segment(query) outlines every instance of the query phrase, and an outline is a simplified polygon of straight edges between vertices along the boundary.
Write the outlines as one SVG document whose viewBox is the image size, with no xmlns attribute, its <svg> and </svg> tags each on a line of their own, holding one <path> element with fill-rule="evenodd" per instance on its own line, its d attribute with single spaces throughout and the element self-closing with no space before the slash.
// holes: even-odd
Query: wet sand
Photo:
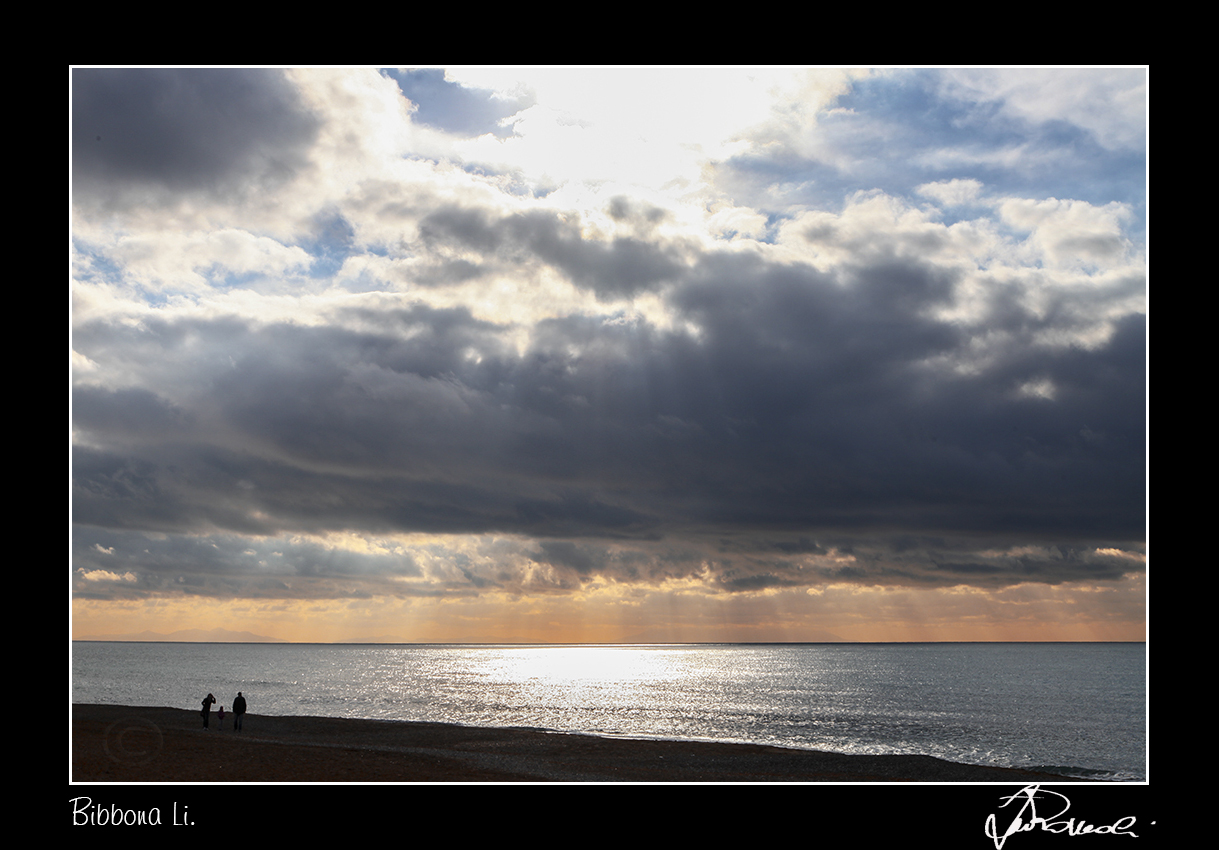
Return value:
<svg viewBox="0 0 1219 850">
<path fill-rule="evenodd" d="M 160 707 L 73 705 L 71 782 L 396 782 L 926 782 L 1015 783 L 1079 781 L 1030 771 L 958 764 L 927 756 L 887 755 L 847 755 L 742 744 L 632 740 L 514 728 L 479 728 L 445 724 L 310 717 L 246 715 L 243 732 L 233 732 L 231 713 L 220 730 L 215 712 L 206 731 L 198 711 Z"/>
</svg>

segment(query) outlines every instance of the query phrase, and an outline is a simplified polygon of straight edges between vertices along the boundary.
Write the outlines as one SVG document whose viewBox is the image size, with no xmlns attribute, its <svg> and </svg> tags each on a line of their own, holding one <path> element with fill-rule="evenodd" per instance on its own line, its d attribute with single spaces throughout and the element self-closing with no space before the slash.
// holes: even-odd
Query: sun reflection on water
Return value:
<svg viewBox="0 0 1219 850">
<path fill-rule="evenodd" d="M 601 645 L 560 646 L 496 647 L 484 661 L 481 678 L 488 696 L 495 694 L 497 702 L 505 707 L 515 706 L 526 723 L 553 726 L 555 721 L 536 711 L 538 706 L 549 706 L 570 722 L 576 722 L 598 732 L 613 729 L 624 710 L 629 714 L 650 713 L 664 700 L 663 694 L 679 687 L 679 681 L 690 677 L 688 655 L 675 648 Z"/>
<path fill-rule="evenodd" d="M 680 653 L 659 647 L 643 647 L 599 645 L 595 646 L 559 646 L 519 647 L 497 649 L 493 658 L 488 660 L 486 667 L 488 679 L 493 682 L 524 684 L 530 682 L 542 682 L 565 687 L 582 684 L 619 685 L 673 680 L 681 675 Z"/>
</svg>

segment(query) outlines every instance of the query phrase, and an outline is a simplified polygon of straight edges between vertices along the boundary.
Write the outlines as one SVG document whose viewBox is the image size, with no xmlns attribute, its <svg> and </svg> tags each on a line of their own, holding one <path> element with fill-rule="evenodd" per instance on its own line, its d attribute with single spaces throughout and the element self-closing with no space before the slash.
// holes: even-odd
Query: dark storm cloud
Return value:
<svg viewBox="0 0 1219 850">
<path fill-rule="evenodd" d="M 512 136 L 512 129 L 501 126 L 499 122 L 534 104 L 532 98 L 523 96 L 507 100 L 493 96 L 491 91 L 468 88 L 459 84 L 446 81 L 444 69 L 424 69 L 396 70 L 381 71 L 396 81 L 401 91 L 417 108 L 412 120 L 461 136 L 474 137 L 488 133 L 503 137 Z"/>
<path fill-rule="evenodd" d="M 952 541 L 942 538 L 895 543 L 878 536 L 825 538 L 826 547 L 809 545 L 808 538 L 790 536 L 786 543 L 747 533 L 714 546 L 708 539 L 691 537 L 653 542 L 546 540 L 527 553 L 532 560 L 558 569 L 563 586 L 571 587 L 596 580 L 627 584 L 696 580 L 730 593 L 836 584 L 922 588 L 950 587 L 961 584 L 999 588 L 1030 581 L 1053 585 L 1074 581 L 1115 581 L 1142 568 L 1139 553 L 1100 548 L 1095 541 L 1070 545 L 1012 546 L 1010 538 L 962 537 Z"/>
<path fill-rule="evenodd" d="M 593 291 L 599 300 L 607 301 L 633 296 L 679 277 L 684 271 L 682 257 L 677 249 L 634 237 L 616 237 L 607 242 L 583 238 L 576 221 L 551 212 L 531 212 L 494 219 L 478 209 L 447 207 L 427 215 L 419 225 L 419 232 L 425 244 L 432 249 L 454 247 L 509 262 L 532 258 L 551 265 L 561 271 L 579 288 Z M 630 212 L 617 200 L 618 217 L 626 217 Z"/>
<path fill-rule="evenodd" d="M 649 231 L 661 222 L 671 217 L 667 211 L 651 205 L 637 202 L 626 196 L 617 196 L 612 198 L 606 212 L 615 220 L 621 222 L 629 222 L 642 231 Z"/>
<path fill-rule="evenodd" d="M 159 193 L 199 192 L 229 193 L 253 187 L 264 188 L 286 180 L 305 164 L 307 151 L 317 132 L 319 123 L 302 104 L 297 91 L 280 70 L 262 69 L 103 69 L 76 68 L 72 78 L 72 129 L 74 185 L 78 198 L 112 202 L 115 196 L 150 190 Z"/>
<path fill-rule="evenodd" d="M 134 388 L 111 391 L 86 386 L 76 388 L 73 394 L 74 422 L 80 427 L 96 433 L 110 434 L 119 439 L 132 438 L 146 440 L 181 430 L 187 417 L 185 412 L 147 390 Z"/>
<path fill-rule="evenodd" d="M 203 536 L 150 534 L 110 529 L 86 529 L 73 538 L 74 591 L 82 598 L 136 598 L 173 590 L 212 595 L 258 597 L 328 597 L 336 591 L 330 580 L 358 579 L 370 588 L 394 579 L 421 577 L 421 570 L 410 555 L 391 552 L 356 552 L 328 547 L 306 539 L 263 538 L 222 534 Z M 408 584 L 394 582 L 385 591 L 408 596 L 417 590 Z"/>
<path fill-rule="evenodd" d="M 603 569 L 608 560 L 602 552 L 598 552 L 592 547 L 580 546 L 570 541 L 542 541 L 540 545 L 540 552 L 537 556 L 538 560 L 557 566 L 568 568 L 582 575 L 590 575 L 596 570 Z"/>
<path fill-rule="evenodd" d="M 1110 341 L 1092 349 L 1018 343 L 994 351 L 986 368 L 963 373 L 930 365 L 969 348 L 970 329 L 933 317 L 954 291 L 954 275 L 913 262 L 847 268 L 836 274 L 730 255 L 708 255 L 668 292 L 672 304 L 697 331 L 662 330 L 638 318 L 572 316 L 539 323 L 523 353 L 505 345 L 505 327 L 474 319 L 467 310 L 414 306 L 343 313 L 343 325 L 191 323 L 190 339 L 217 339 L 225 355 L 176 348 L 187 328 L 152 320 L 121 343 L 199 371 L 196 394 L 167 401 L 143 390 L 80 390 L 78 424 L 89 446 L 76 449 L 76 520 L 93 525 L 156 529 L 213 527 L 259 533 L 312 528 L 454 532 L 508 532 L 553 537 L 652 537 L 699 529 L 802 531 L 1028 534 L 1050 539 L 1141 538 L 1144 519 L 1144 320 L 1134 314 L 1120 321 Z M 431 222 L 446 234 L 496 247 L 513 227 L 456 215 Z M 948 560 L 941 569 L 960 577 L 985 575 L 964 560 Z M 1052 382 L 1053 399 L 1020 393 L 1028 381 Z M 547 560 L 580 570 L 575 555 L 543 549 Z M 85 325 L 79 339 L 107 338 L 108 330 Z"/>
</svg>

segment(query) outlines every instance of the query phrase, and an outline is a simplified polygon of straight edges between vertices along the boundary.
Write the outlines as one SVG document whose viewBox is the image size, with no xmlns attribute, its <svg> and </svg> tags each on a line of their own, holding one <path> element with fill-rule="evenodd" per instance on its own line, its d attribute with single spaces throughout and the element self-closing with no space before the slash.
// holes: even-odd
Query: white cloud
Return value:
<svg viewBox="0 0 1219 850">
<path fill-rule="evenodd" d="M 1131 215 L 1129 206 L 1114 201 L 1100 207 L 1080 200 L 1007 198 L 998 202 L 997 207 L 1003 224 L 1029 234 L 1023 244 L 1031 254 L 1031 261 L 1059 269 L 1093 268 L 1098 269 L 1124 266 L 1136 258 L 1132 256 L 1133 246 L 1124 233 L 1124 225 Z"/>
<path fill-rule="evenodd" d="M 954 179 L 947 181 L 941 181 L 923 184 L 917 187 L 916 191 L 924 196 L 932 198 L 949 207 L 960 206 L 974 202 L 978 197 L 983 187 L 979 181 L 971 179 Z"/>
<path fill-rule="evenodd" d="M 138 577 L 134 573 L 130 572 L 120 574 L 104 570 L 90 570 L 78 569 L 76 572 L 83 580 L 91 582 L 121 582 L 134 583 L 138 581 Z"/>
</svg>

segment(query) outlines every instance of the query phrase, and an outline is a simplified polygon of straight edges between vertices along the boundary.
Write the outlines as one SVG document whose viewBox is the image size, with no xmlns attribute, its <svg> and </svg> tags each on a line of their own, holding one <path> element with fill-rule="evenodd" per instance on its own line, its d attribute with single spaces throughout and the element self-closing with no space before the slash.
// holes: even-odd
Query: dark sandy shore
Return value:
<svg viewBox="0 0 1219 850">
<path fill-rule="evenodd" d="M 625 740 L 512 728 L 478 728 L 444 724 L 285 716 L 247 715 L 243 732 L 233 732 L 230 715 L 222 732 L 213 713 L 209 731 L 204 731 L 197 711 L 160 707 L 73 705 L 71 780 L 75 782 L 713 782 L 922 782 L 1017 783 L 1077 781 L 1037 772 L 957 764 L 926 756 L 878 756 L 848 755 L 739 744 Z"/>
</svg>

